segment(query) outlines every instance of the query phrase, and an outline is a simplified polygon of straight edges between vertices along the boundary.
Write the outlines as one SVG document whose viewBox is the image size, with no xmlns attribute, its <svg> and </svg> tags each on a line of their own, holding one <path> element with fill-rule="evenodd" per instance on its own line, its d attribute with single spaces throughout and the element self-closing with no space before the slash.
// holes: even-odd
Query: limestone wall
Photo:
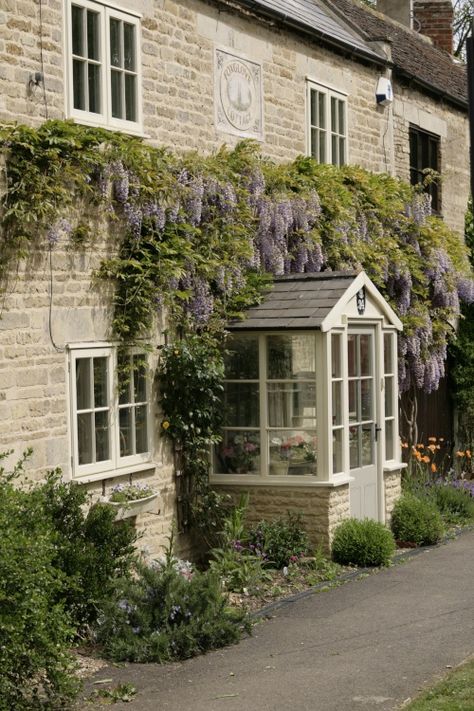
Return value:
<svg viewBox="0 0 474 711">
<path fill-rule="evenodd" d="M 385 472 L 384 479 L 385 503 L 385 520 L 387 525 L 390 525 L 391 515 L 395 504 L 402 492 L 401 489 L 401 470 L 390 472 Z"/>
</svg>

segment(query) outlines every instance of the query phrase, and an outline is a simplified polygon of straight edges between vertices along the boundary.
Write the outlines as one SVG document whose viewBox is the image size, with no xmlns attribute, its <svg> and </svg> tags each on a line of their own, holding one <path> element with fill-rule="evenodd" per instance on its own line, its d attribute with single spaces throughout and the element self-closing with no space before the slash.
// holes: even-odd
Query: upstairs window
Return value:
<svg viewBox="0 0 474 711">
<path fill-rule="evenodd" d="M 410 153 L 410 181 L 412 185 L 424 184 L 429 170 L 440 173 L 440 137 L 422 130 L 414 126 L 410 126 L 409 131 Z M 424 189 L 431 197 L 432 210 L 437 213 L 441 213 L 441 203 L 439 186 L 436 179 L 426 184 Z"/>
<path fill-rule="evenodd" d="M 141 133 L 140 40 L 140 23 L 137 17 L 88 0 L 76 0 L 69 5 L 68 22 L 68 101 L 69 115 L 81 122 L 136 133 Z"/>
<path fill-rule="evenodd" d="M 317 84 L 308 81 L 307 88 L 308 128 L 308 153 L 320 163 L 331 163 L 338 166 L 347 163 L 347 101 L 344 95 Z"/>
</svg>

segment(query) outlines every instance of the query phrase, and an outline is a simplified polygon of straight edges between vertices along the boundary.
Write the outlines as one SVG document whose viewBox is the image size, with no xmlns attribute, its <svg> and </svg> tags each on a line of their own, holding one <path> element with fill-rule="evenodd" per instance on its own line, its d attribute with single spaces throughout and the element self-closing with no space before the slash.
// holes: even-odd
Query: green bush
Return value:
<svg viewBox="0 0 474 711">
<path fill-rule="evenodd" d="M 302 522 L 301 515 L 288 512 L 286 518 L 280 518 L 273 521 L 260 521 L 249 533 L 249 549 L 258 552 L 268 564 L 277 568 L 281 568 L 301 556 L 307 553 L 309 548 L 309 541 Z"/>
<path fill-rule="evenodd" d="M 448 483 L 435 484 L 431 489 L 433 499 L 444 520 L 448 523 L 466 523 L 474 519 L 474 500 L 468 491 L 453 486 Z"/>
<path fill-rule="evenodd" d="M 334 561 L 343 565 L 372 566 L 385 566 L 390 564 L 391 558 L 395 550 L 395 543 L 391 532 L 382 524 L 376 521 L 368 519 L 361 520 L 355 519 L 347 519 L 336 528 L 332 545 L 332 556 Z"/>
<path fill-rule="evenodd" d="M 44 515 L 39 500 L 27 492 L 17 490 L 1 476 L 0 472 L 0 711 L 58 707 L 74 696 L 77 686 L 73 675 L 71 658 L 68 652 L 74 631 L 61 600 L 66 578 L 53 564 L 56 556 L 54 532 Z"/>
<path fill-rule="evenodd" d="M 250 630 L 248 619 L 244 612 L 230 609 L 218 576 L 212 572 L 198 573 L 180 572 L 168 550 L 165 564 L 152 566 L 137 564 L 136 575 L 119 581 L 114 599 L 107 604 L 97 626 L 97 639 L 102 644 L 105 656 L 113 661 L 162 662 L 187 658 L 239 641 L 243 629 Z"/>
<path fill-rule="evenodd" d="M 53 565 L 64 574 L 64 583 L 61 596 L 76 626 L 89 624 L 95 620 L 103 601 L 113 594 L 115 580 L 128 572 L 135 554 L 134 545 L 136 534 L 132 525 L 127 521 L 116 524 L 115 519 L 115 510 L 110 506 L 99 504 L 94 505 L 85 513 L 88 496 L 84 487 L 74 483 L 60 481 L 60 471 L 49 473 L 45 483 L 34 488 L 30 495 L 35 498 L 54 532 L 55 550 Z"/>
<path fill-rule="evenodd" d="M 396 539 L 400 541 L 416 543 L 418 545 L 429 545 L 437 543 L 443 534 L 443 522 L 440 513 L 435 504 L 427 499 L 421 499 L 411 494 L 407 493 L 402 496 L 395 504 L 392 514 L 391 528 Z"/>
</svg>

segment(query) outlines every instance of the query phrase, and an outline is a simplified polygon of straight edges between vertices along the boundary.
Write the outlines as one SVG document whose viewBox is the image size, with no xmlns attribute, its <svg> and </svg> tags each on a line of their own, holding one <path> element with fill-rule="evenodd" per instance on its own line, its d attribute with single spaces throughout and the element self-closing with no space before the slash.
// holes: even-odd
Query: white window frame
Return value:
<svg viewBox="0 0 474 711">
<path fill-rule="evenodd" d="M 65 74 L 67 81 L 66 102 L 66 111 L 68 118 L 72 118 L 82 124 L 107 128 L 124 132 L 135 135 L 143 135 L 141 57 L 141 27 L 140 16 L 132 12 L 126 12 L 94 0 L 65 0 L 66 6 L 64 35 L 66 39 L 65 46 Z M 99 15 L 99 43 L 101 95 L 101 114 L 74 108 L 73 65 L 72 38 L 72 9 L 73 5 L 95 12 Z M 120 119 L 112 117 L 112 99 L 110 49 L 110 19 L 120 20 L 135 26 L 136 96 L 136 121 Z"/>
<path fill-rule="evenodd" d="M 69 346 L 69 376 L 71 447 L 71 473 L 73 479 L 80 479 L 84 477 L 96 479 L 122 475 L 144 467 L 151 462 L 151 428 L 150 379 L 147 372 L 146 384 L 147 452 L 125 456 L 120 456 L 120 432 L 119 413 L 124 405 L 119 403 L 119 392 L 117 379 L 118 347 L 114 345 L 101 345 L 94 346 L 88 345 Z M 107 406 L 110 413 L 109 430 L 110 434 L 109 445 L 109 459 L 87 464 L 79 464 L 79 448 L 77 425 L 76 363 L 77 359 L 107 357 L 108 367 L 107 377 L 108 391 L 108 399 Z M 141 351 L 133 348 L 129 355 L 146 355 Z"/>
<path fill-rule="evenodd" d="M 348 111 L 347 94 L 309 79 L 306 79 L 306 114 L 307 154 L 322 163 L 333 164 L 338 166 L 348 164 Z M 325 155 L 324 160 L 320 160 L 319 153 L 313 156 L 312 135 L 312 128 L 320 129 L 320 126 L 312 125 L 311 120 L 311 95 L 314 90 L 325 97 L 324 117 L 325 125 L 324 129 L 325 133 Z M 344 108 L 344 132 L 332 131 L 332 99 L 341 102 Z M 344 139 L 344 160 L 341 162 L 339 155 L 339 139 Z M 332 139 L 334 135 L 337 139 L 337 155 L 333 156 Z"/>
</svg>

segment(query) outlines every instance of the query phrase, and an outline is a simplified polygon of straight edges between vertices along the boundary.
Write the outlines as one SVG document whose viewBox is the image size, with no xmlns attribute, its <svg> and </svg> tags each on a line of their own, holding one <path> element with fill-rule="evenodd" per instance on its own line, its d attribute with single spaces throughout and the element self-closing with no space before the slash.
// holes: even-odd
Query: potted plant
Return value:
<svg viewBox="0 0 474 711">
<path fill-rule="evenodd" d="M 144 513 L 152 511 L 154 507 L 154 502 L 158 495 L 149 485 L 145 484 L 119 484 L 113 487 L 107 497 L 103 497 L 102 501 L 116 508 L 116 520 L 122 520 L 129 517 L 136 516 L 140 513 Z"/>
<path fill-rule="evenodd" d="M 315 472 L 316 454 L 316 444 L 314 436 L 311 442 L 300 435 L 296 435 L 283 440 L 277 437 L 271 440 L 272 447 L 270 469 L 270 474 L 275 475 L 285 475 L 289 473 L 296 474 L 306 474 Z"/>
</svg>

